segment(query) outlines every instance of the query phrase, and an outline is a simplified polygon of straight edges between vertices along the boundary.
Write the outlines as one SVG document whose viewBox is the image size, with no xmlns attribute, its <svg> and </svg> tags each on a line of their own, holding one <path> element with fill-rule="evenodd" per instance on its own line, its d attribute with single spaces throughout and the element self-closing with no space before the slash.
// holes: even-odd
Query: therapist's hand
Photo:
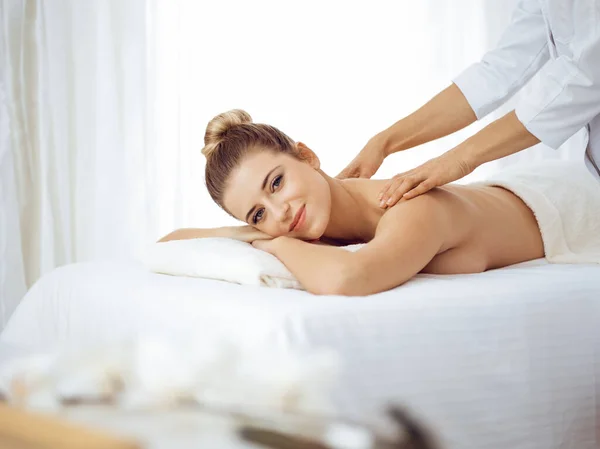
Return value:
<svg viewBox="0 0 600 449">
<path fill-rule="evenodd" d="M 386 156 L 385 146 L 386 144 L 385 138 L 380 133 L 371 138 L 365 146 L 346 168 L 335 177 L 339 179 L 354 178 L 370 178 L 377 172 Z"/>
<path fill-rule="evenodd" d="M 410 199 L 420 195 L 434 188 L 457 180 L 469 174 L 476 168 L 475 165 L 462 156 L 459 152 L 453 150 L 433 159 L 410 171 L 396 175 L 384 186 L 379 195 L 380 207 L 385 208 L 391 207 L 402 199 Z"/>
</svg>

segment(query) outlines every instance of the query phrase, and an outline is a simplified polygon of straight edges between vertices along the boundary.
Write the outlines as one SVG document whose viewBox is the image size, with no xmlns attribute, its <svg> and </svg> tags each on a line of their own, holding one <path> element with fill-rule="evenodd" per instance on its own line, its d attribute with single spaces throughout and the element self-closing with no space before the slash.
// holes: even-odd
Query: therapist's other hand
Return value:
<svg viewBox="0 0 600 449">
<path fill-rule="evenodd" d="M 371 138 L 365 146 L 353 160 L 336 177 L 337 179 L 356 178 L 370 178 L 377 172 L 386 156 L 385 145 L 385 140 L 383 136 L 379 134 Z"/>
<path fill-rule="evenodd" d="M 423 164 L 407 172 L 396 175 L 384 186 L 379 195 L 380 207 L 384 208 L 388 208 L 393 206 L 402 199 L 411 199 L 429 191 L 434 188 L 458 180 L 472 172 L 476 167 L 471 163 L 454 151 L 450 151 L 438 157 L 430 160 Z"/>
</svg>

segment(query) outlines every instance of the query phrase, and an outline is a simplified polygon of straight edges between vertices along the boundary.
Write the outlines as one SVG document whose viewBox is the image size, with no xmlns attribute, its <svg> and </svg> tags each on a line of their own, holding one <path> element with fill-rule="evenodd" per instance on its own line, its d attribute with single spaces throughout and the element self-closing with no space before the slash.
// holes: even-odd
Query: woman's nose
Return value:
<svg viewBox="0 0 600 449">
<path fill-rule="evenodd" d="M 274 215 L 278 222 L 284 222 L 287 220 L 289 213 L 290 207 L 288 203 L 284 203 L 279 205 L 274 205 Z"/>
</svg>

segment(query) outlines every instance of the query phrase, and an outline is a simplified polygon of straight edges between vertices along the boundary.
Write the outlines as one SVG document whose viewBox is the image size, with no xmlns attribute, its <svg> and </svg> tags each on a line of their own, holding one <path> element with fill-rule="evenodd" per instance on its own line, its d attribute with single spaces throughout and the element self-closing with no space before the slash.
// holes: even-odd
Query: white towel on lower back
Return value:
<svg viewBox="0 0 600 449">
<path fill-rule="evenodd" d="M 583 164 L 563 161 L 549 161 L 541 163 L 515 166 L 497 173 L 479 184 L 500 186 L 512 192 L 523 200 L 533 212 L 539 225 L 544 245 L 546 259 L 553 263 L 600 263 L 600 182 L 587 170 Z"/>
</svg>

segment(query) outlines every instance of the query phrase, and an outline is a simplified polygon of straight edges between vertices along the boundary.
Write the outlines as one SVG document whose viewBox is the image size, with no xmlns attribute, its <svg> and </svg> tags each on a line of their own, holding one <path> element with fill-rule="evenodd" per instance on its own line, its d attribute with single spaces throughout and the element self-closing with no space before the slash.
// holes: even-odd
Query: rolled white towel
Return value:
<svg viewBox="0 0 600 449">
<path fill-rule="evenodd" d="M 548 161 L 541 163 L 519 165 L 499 172 L 479 184 L 499 186 L 509 190 L 522 199 L 533 212 L 538 223 L 543 241 L 546 259 L 552 263 L 600 263 L 600 182 L 580 163 L 560 161 Z"/>
</svg>

